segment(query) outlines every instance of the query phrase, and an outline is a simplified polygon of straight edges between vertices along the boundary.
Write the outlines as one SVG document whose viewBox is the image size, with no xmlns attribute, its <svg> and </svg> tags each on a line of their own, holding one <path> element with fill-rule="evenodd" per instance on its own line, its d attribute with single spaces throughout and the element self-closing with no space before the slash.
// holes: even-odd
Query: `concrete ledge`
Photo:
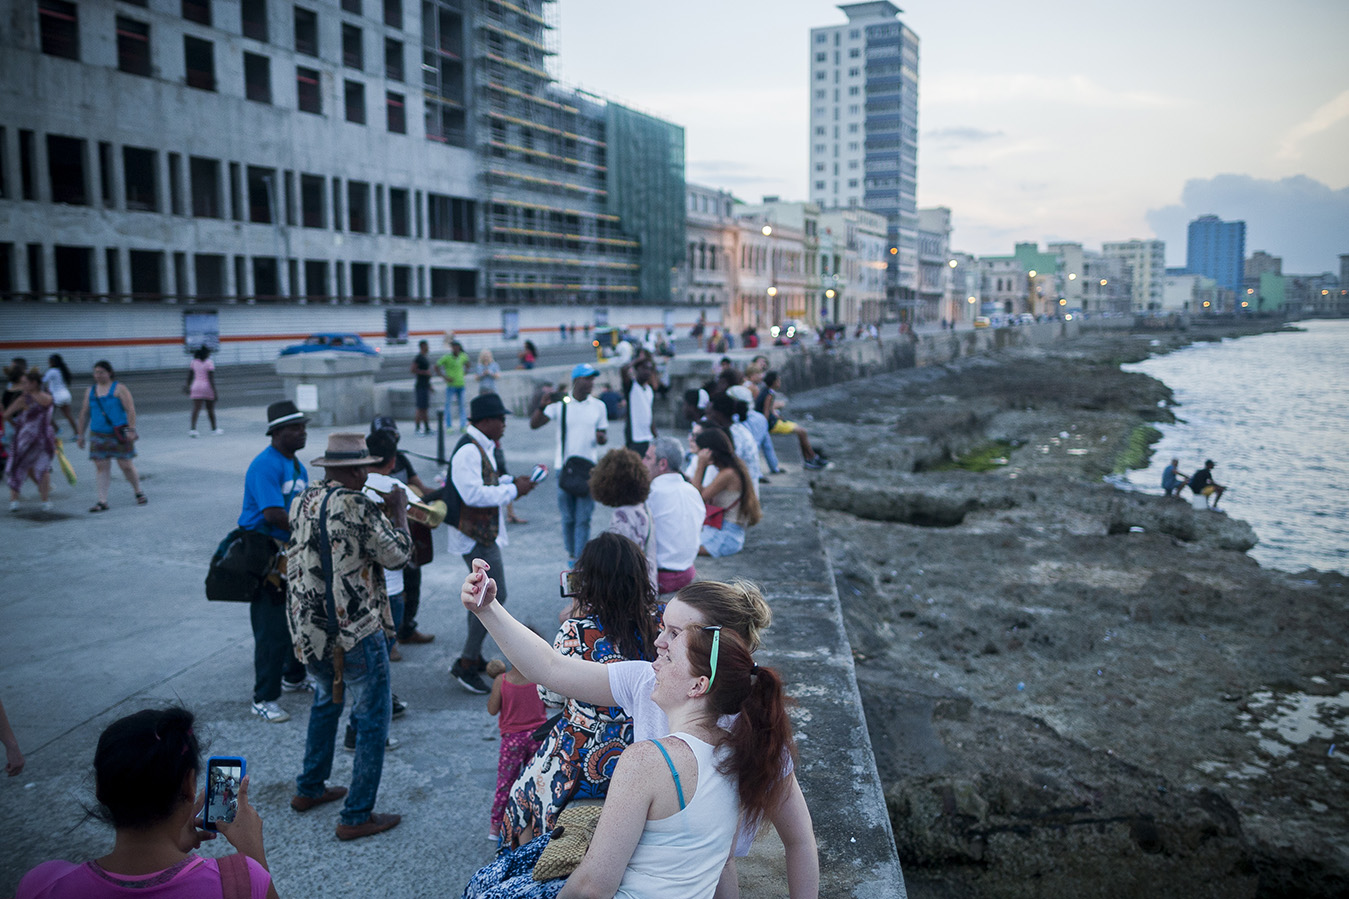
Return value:
<svg viewBox="0 0 1349 899">
<path fill-rule="evenodd" d="M 821 896 L 906 897 L 904 881 L 857 686 L 850 644 L 846 636 L 831 563 L 822 542 L 810 499 L 810 487 L 800 483 L 792 486 L 764 486 L 761 496 L 766 524 L 751 530 L 745 551 L 726 559 L 699 559 L 700 577 L 722 579 L 740 575 L 761 584 L 774 613 L 774 625 L 767 630 L 759 658 L 782 673 L 795 704 L 792 717 L 799 749 L 798 779 L 811 810 L 820 856 Z M 754 853 L 739 868 L 744 897 L 786 895 L 780 843 L 760 837 Z"/>
</svg>

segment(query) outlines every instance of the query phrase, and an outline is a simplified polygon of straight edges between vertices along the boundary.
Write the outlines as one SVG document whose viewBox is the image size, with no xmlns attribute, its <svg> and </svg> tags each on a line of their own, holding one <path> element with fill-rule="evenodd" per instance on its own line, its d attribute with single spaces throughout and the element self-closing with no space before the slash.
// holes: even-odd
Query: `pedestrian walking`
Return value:
<svg viewBox="0 0 1349 899">
<path fill-rule="evenodd" d="M 85 428 L 88 427 L 89 451 L 96 470 L 97 503 L 88 511 L 95 513 L 107 511 L 111 476 L 111 463 L 114 459 L 131 486 L 138 505 L 145 505 L 149 500 L 141 490 L 134 459 L 136 455 L 135 444 L 138 439 L 135 405 L 130 390 L 116 380 L 113 366 L 106 360 L 99 360 L 93 367 L 94 384 L 86 393 L 77 426 L 77 446 L 85 447 Z"/>
<path fill-rule="evenodd" d="M 77 431 L 77 424 L 71 407 L 73 399 L 70 388 L 73 381 L 73 377 L 60 354 L 52 354 L 48 360 L 48 368 L 42 377 L 44 387 L 52 396 L 55 409 L 65 416 L 71 427 L 72 432 Z"/>
<path fill-rule="evenodd" d="M 459 420 L 458 430 L 466 430 L 467 420 L 464 398 L 466 371 L 470 358 L 458 340 L 452 340 L 450 344 L 450 352 L 443 355 L 437 360 L 436 364 L 446 382 L 446 390 L 444 414 L 446 428 L 451 429 L 455 427 L 451 414 L 451 401 L 458 403 Z"/>
<path fill-rule="evenodd" d="M 34 368 L 23 375 L 20 394 L 2 411 L 5 423 L 13 426 L 15 430 L 5 470 L 6 480 L 10 490 L 9 510 L 14 513 L 20 509 L 21 488 L 25 480 L 30 478 L 38 487 L 43 511 L 51 511 L 53 506 L 49 499 L 51 470 L 56 451 L 56 437 L 52 421 L 53 413 L 53 398 L 43 387 L 42 375 Z"/>
<path fill-rule="evenodd" d="M 569 568 L 574 566 L 581 550 L 588 541 L 594 505 L 588 485 L 590 471 L 598 460 L 598 447 L 607 443 L 607 409 L 599 399 L 591 395 L 598 370 L 587 362 L 573 366 L 570 395 L 560 391 L 546 396 L 531 414 L 530 427 L 536 430 L 555 420 L 559 423 L 554 464 L 558 473 L 557 498 Z"/>
<path fill-rule="evenodd" d="M 195 353 L 189 365 L 188 379 L 184 389 L 192 401 L 189 436 L 193 438 L 198 437 L 197 423 L 199 415 L 204 404 L 213 433 L 219 435 L 225 433 L 218 426 L 215 414 L 215 404 L 217 397 L 214 375 L 215 366 L 210 357 L 212 352 L 208 346 L 202 346 Z"/>
</svg>

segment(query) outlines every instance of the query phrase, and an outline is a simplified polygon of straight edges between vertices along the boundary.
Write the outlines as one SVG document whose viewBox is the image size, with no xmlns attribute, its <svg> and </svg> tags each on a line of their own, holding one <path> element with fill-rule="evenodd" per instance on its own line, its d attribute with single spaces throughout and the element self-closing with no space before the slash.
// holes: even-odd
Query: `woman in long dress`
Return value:
<svg viewBox="0 0 1349 899">
<path fill-rule="evenodd" d="M 31 478 L 38 486 L 43 511 L 52 510 L 52 504 L 49 500 L 51 470 L 56 450 L 55 433 L 52 421 L 53 397 L 43 389 L 42 375 L 35 369 L 25 373 L 21 382 L 21 393 L 3 412 L 5 421 L 15 428 L 6 469 L 6 479 L 10 489 L 10 512 L 18 511 L 20 507 L 20 490 L 25 479 Z"/>
</svg>

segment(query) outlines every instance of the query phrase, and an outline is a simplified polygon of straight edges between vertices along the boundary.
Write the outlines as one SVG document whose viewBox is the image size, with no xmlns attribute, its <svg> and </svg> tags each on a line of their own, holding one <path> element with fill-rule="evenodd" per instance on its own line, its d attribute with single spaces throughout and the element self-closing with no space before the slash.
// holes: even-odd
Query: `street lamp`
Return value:
<svg viewBox="0 0 1349 899">
<path fill-rule="evenodd" d="M 762 227 L 761 232 L 765 237 L 771 236 L 772 232 L 772 227 L 766 224 Z"/>
</svg>

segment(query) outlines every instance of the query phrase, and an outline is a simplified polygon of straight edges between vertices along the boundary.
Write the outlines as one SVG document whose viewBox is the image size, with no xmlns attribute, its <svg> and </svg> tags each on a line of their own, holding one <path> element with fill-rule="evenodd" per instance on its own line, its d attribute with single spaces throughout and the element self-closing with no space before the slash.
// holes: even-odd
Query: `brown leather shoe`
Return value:
<svg viewBox="0 0 1349 899">
<path fill-rule="evenodd" d="M 404 659 L 396 644 L 389 648 L 388 657 L 390 662 L 399 662 Z"/>
<path fill-rule="evenodd" d="M 298 812 L 306 812 L 319 805 L 335 801 L 344 797 L 348 791 L 347 787 L 334 786 L 326 788 L 323 794 L 318 797 L 309 797 L 296 794 L 291 801 L 291 807 Z"/>
<path fill-rule="evenodd" d="M 390 829 L 398 825 L 401 821 L 401 816 L 397 814 L 372 813 L 366 821 L 355 825 L 338 824 L 336 828 L 336 835 L 339 840 L 348 841 L 379 833 Z"/>
<path fill-rule="evenodd" d="M 416 644 L 423 644 L 433 642 L 436 635 L 426 634 L 416 630 L 405 636 L 399 637 L 399 643 Z"/>
</svg>

